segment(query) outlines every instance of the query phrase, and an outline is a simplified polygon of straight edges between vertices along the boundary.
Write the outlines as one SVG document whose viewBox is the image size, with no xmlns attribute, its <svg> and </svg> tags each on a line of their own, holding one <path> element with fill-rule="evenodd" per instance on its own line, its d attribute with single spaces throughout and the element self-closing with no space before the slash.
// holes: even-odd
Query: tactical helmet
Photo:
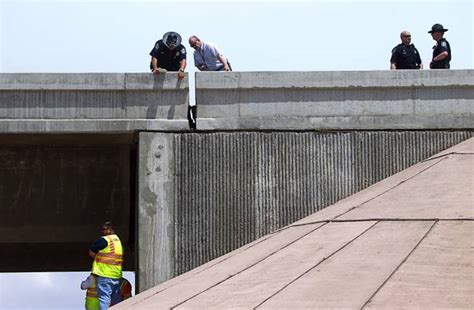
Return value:
<svg viewBox="0 0 474 310">
<path fill-rule="evenodd" d="M 171 50 L 173 50 L 181 44 L 181 37 L 178 33 L 174 32 L 171 31 L 164 34 L 163 39 L 162 39 L 164 44 Z"/>
</svg>

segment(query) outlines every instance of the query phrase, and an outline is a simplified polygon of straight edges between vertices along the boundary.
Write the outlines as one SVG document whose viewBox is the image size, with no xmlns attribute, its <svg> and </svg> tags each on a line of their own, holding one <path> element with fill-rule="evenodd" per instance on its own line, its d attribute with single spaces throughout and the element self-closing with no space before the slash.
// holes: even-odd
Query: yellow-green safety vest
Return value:
<svg viewBox="0 0 474 310">
<path fill-rule="evenodd" d="M 96 255 L 93 264 L 92 269 L 92 273 L 95 275 L 115 279 L 120 279 L 122 276 L 123 250 L 121 242 L 116 234 L 104 236 L 108 244 L 107 247 L 99 251 Z"/>
</svg>

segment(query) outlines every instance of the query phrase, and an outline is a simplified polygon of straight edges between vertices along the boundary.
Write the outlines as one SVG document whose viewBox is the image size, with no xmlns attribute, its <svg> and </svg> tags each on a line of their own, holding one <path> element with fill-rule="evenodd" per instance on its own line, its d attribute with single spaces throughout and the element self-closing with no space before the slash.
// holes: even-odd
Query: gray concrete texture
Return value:
<svg viewBox="0 0 474 310">
<path fill-rule="evenodd" d="M 198 107 L 198 129 L 203 130 L 369 130 L 470 129 L 474 128 L 474 91 L 473 70 L 406 70 L 398 71 L 314 72 L 196 72 L 196 99 Z M 186 118 L 189 96 L 188 75 L 180 82 L 175 73 L 155 75 L 147 73 L 24 73 L 0 73 L 0 133 L 49 133 L 149 131 L 184 131 L 188 129 Z"/>
<path fill-rule="evenodd" d="M 394 132 L 377 131 L 373 132 L 267 132 L 201 133 L 176 134 L 140 133 L 139 195 L 140 199 L 138 220 L 140 249 L 138 258 L 139 278 L 137 282 L 141 291 L 179 274 L 183 273 L 328 206 L 472 136 L 472 131 L 410 131 Z M 367 213 L 378 214 L 370 209 Z"/>
<path fill-rule="evenodd" d="M 131 160 L 133 156 L 133 135 L 0 135 L 0 211 L 0 247 L 5 255 L 0 255 L 0 272 L 63 271 L 89 271 L 92 263 L 87 255 L 87 250 L 92 242 L 99 237 L 101 223 L 107 220 L 112 221 L 125 246 L 125 269 L 134 271 L 134 257 L 132 247 L 134 243 L 134 217 L 133 165 Z"/>
<path fill-rule="evenodd" d="M 307 130 L 312 128 L 325 129 L 418 129 L 474 128 L 474 70 L 434 70 L 430 71 L 408 70 L 395 71 L 314 72 L 202 72 L 196 73 L 196 100 L 199 118 L 198 128 L 203 130 L 254 129 Z"/>
<path fill-rule="evenodd" d="M 175 278 L 163 283 L 119 304 L 111 309 L 230 309 L 323 309 L 334 308 L 357 309 L 472 309 L 474 305 L 474 249 L 471 244 L 474 237 L 474 169 L 474 138 L 411 167 L 395 175 L 302 220 L 266 236 Z M 369 210 L 377 212 L 377 217 L 364 211 Z"/>
<path fill-rule="evenodd" d="M 183 80 L 178 80 L 176 73 L 158 74 L 160 75 L 133 73 L 88 73 L 66 74 L 53 73 L 9 74 L 0 74 L 0 120 L 22 120 L 29 119 L 33 120 L 66 119 L 70 120 L 99 119 L 109 120 L 114 119 L 120 120 L 139 119 L 186 119 L 187 108 L 189 100 L 189 88 L 187 75 Z"/>
</svg>

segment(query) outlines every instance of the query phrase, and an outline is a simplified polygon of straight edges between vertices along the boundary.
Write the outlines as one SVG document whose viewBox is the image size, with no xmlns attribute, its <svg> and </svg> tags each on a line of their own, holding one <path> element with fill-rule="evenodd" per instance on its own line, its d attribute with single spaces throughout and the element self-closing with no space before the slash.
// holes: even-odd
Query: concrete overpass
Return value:
<svg viewBox="0 0 474 310">
<path fill-rule="evenodd" d="M 144 74 L 0 74 L 0 206 L 2 210 L 0 244 L 10 255 L 0 258 L 1 271 L 61 271 L 88 270 L 91 266 L 85 250 L 96 236 L 98 225 L 105 220 L 112 220 L 126 245 L 126 269 L 137 271 L 139 290 L 143 290 L 191 269 L 304 217 L 472 136 L 474 125 L 474 75 L 472 70 L 440 71 L 292 72 L 196 73 L 196 97 L 198 108 L 198 132 L 189 133 L 185 119 L 189 95 L 188 80 L 178 81 L 173 73 L 157 76 Z"/>
</svg>

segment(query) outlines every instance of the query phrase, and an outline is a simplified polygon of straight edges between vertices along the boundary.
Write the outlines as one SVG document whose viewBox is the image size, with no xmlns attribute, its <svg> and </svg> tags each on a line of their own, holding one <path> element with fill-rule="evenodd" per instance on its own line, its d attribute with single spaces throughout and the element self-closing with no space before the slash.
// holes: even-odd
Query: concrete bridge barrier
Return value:
<svg viewBox="0 0 474 310">
<path fill-rule="evenodd" d="M 156 75 L 137 73 L 99 73 L 59 74 L 51 73 L 15 74 L 0 74 L 0 131 L 7 132 L 29 132 L 33 131 L 50 132 L 84 132 L 127 131 L 152 129 L 187 129 L 186 115 L 189 98 L 188 76 L 179 81 L 174 73 Z"/>
<path fill-rule="evenodd" d="M 397 71 L 301 72 L 196 72 L 196 102 L 198 106 L 199 129 L 220 130 L 238 129 L 243 130 L 308 130 L 313 129 L 332 130 L 435 129 L 458 128 L 474 128 L 474 70 L 401 70 Z"/>
</svg>

